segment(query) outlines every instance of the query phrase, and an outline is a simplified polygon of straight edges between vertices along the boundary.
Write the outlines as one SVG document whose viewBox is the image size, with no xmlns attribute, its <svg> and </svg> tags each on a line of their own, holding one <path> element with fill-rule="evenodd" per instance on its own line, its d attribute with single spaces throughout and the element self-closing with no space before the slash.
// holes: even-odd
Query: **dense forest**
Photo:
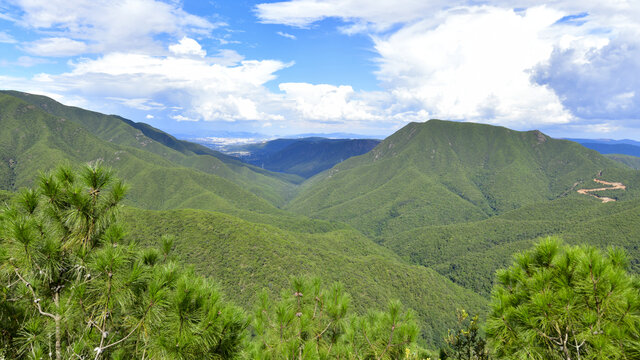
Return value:
<svg viewBox="0 0 640 360">
<path fill-rule="evenodd" d="M 345 160 L 314 175 L 273 172 L 174 137 L 148 125 L 67 106 L 41 96 L 4 91 L 0 95 L 0 271 L 0 358 L 113 359 L 145 358 L 382 359 L 632 359 L 640 357 L 640 282 L 636 274 L 640 273 L 640 171 L 570 141 L 553 139 L 537 131 L 521 132 L 495 126 L 434 120 L 410 124 L 361 155 L 346 155 L 355 148 L 338 142 L 324 153 L 333 162 L 344 149 Z M 309 167 L 323 166 L 317 157 Z M 304 165 L 298 155 L 294 164 Z"/>
</svg>

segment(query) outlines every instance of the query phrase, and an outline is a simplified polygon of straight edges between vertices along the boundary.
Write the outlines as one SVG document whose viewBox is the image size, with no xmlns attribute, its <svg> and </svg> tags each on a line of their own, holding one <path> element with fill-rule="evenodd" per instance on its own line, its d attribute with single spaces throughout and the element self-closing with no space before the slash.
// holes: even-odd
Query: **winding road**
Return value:
<svg viewBox="0 0 640 360">
<path fill-rule="evenodd" d="M 589 189 L 581 189 L 577 190 L 578 193 L 595 197 L 595 198 L 600 199 L 604 203 L 616 201 L 616 199 L 595 195 L 597 194 L 591 194 L 591 192 L 595 192 L 607 190 L 625 190 L 626 186 L 619 182 L 609 182 L 597 179 L 593 179 L 593 181 L 608 186 L 608 187 Z"/>
</svg>

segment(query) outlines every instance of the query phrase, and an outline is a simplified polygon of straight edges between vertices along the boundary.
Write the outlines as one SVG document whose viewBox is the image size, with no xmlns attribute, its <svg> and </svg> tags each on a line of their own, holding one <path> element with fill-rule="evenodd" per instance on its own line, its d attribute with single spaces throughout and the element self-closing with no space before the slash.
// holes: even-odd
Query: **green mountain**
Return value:
<svg viewBox="0 0 640 360">
<path fill-rule="evenodd" d="M 301 175 L 274 173 L 196 144 L 182 141 L 148 125 L 64 105 L 42 96 L 6 91 L 0 94 L 0 204 L 11 201 L 17 189 L 32 184 L 38 173 L 66 162 L 73 164 L 102 160 L 131 186 L 124 213 L 130 238 L 144 245 L 156 245 L 162 234 L 176 235 L 175 252 L 183 263 L 193 265 L 198 272 L 215 278 L 228 296 L 247 309 L 253 306 L 258 291 L 266 287 L 273 296 L 287 287 L 290 275 L 316 275 L 326 282 L 343 281 L 358 311 L 382 307 L 394 297 L 416 311 L 425 345 L 438 346 L 449 328 L 455 326 L 457 307 L 484 315 L 495 271 L 511 263 L 513 253 L 529 248 L 539 236 L 560 235 L 569 243 L 588 243 L 602 247 L 613 245 L 626 248 L 633 272 L 640 273 L 640 172 L 572 142 L 552 139 L 538 131 L 520 132 L 494 126 L 433 120 L 422 124 L 412 123 L 366 152 L 375 143 L 308 139 L 271 142 L 252 149 L 269 162 L 269 168 Z M 333 164 L 338 164 L 304 181 L 305 177 Z M 341 161 L 344 155 L 364 153 Z"/>
<path fill-rule="evenodd" d="M 334 166 L 339 163 L 351 157 L 361 155 L 373 149 L 381 141 L 370 139 L 332 139 L 316 137 L 295 139 L 278 139 L 256 144 L 250 144 L 233 147 L 229 150 L 238 154 L 243 161 L 268 170 L 298 175 L 304 178 L 308 178 Z"/>
<path fill-rule="evenodd" d="M 431 120 L 425 123 L 411 123 L 386 139 L 367 154 L 349 159 L 307 181 L 298 195 L 285 207 L 291 211 L 321 219 L 343 221 L 372 237 L 385 237 L 405 231 L 431 225 L 443 225 L 483 220 L 524 206 L 568 196 L 579 196 L 575 190 L 592 185 L 592 179 L 598 177 L 604 180 L 629 182 L 637 173 L 574 142 L 553 139 L 537 131 L 520 132 L 501 127 L 479 124 Z M 621 200 L 637 196 L 638 188 L 635 184 L 616 196 Z"/>
<path fill-rule="evenodd" d="M 127 144 L 125 140 L 135 138 L 136 130 L 120 120 L 116 123 L 113 118 L 104 116 L 82 117 L 83 121 L 94 124 L 93 133 L 83 125 L 66 117 L 55 116 L 34 105 L 6 93 L 0 93 L 0 125 L 3 130 L 0 134 L 0 189 L 14 191 L 21 187 L 31 185 L 37 174 L 64 162 L 76 164 L 99 160 L 116 169 L 118 174 L 130 184 L 132 189 L 128 197 L 129 204 L 150 209 L 196 208 L 220 211 L 236 214 L 248 212 L 286 216 L 265 198 L 277 203 L 283 201 L 285 195 L 294 185 L 279 179 L 278 175 L 262 175 L 243 165 L 238 165 L 239 172 L 235 172 L 218 159 L 208 155 L 186 155 L 139 135 L 135 146 Z M 103 140 L 94 134 L 97 128 L 106 129 L 101 134 L 113 133 L 112 141 Z M 217 169 L 206 172 L 199 168 L 204 162 Z M 171 159 L 172 156 L 193 164 L 189 167 Z M 165 151 L 166 158 L 155 152 Z M 227 178 L 242 178 L 231 181 Z"/>
<path fill-rule="evenodd" d="M 2 91 L 0 94 L 20 99 L 56 117 L 76 123 L 93 135 L 107 142 L 143 150 L 158 155 L 164 159 L 178 165 L 195 169 L 222 177 L 277 205 L 281 204 L 290 197 L 294 189 L 293 183 L 302 181 L 294 175 L 281 174 L 269 172 L 257 167 L 245 164 L 234 158 L 213 150 L 201 145 L 180 140 L 147 124 L 133 122 L 118 116 L 107 115 L 78 108 L 63 105 L 47 97 L 14 91 Z"/>
<path fill-rule="evenodd" d="M 397 299 L 415 311 L 422 328 L 422 336 L 425 342 L 431 346 L 441 343 L 446 330 L 455 325 L 455 312 L 457 308 L 464 308 L 475 313 L 485 313 L 487 300 L 471 291 L 453 284 L 448 279 L 429 268 L 405 263 L 391 251 L 376 244 L 353 229 L 345 228 L 325 229 L 311 233 L 304 229 L 288 230 L 270 225 L 251 223 L 229 215 L 198 210 L 145 211 L 138 209 L 127 209 L 128 228 L 134 239 L 143 244 L 154 245 L 163 234 L 174 234 L 177 239 L 175 251 L 184 262 L 191 264 L 201 273 L 212 276 L 221 283 L 223 290 L 240 305 L 250 308 L 255 303 L 260 289 L 267 288 L 273 296 L 289 286 L 289 277 L 296 275 L 310 275 L 319 276 L 327 283 L 340 280 L 352 296 L 354 305 L 358 311 L 363 312 L 368 308 L 384 307 L 389 300 Z"/>
<path fill-rule="evenodd" d="M 100 159 L 130 186 L 125 214 L 129 237 L 143 244 L 155 245 L 162 234 L 176 235 L 176 253 L 185 264 L 191 264 L 201 273 L 215 277 L 229 296 L 249 310 L 259 289 L 266 288 L 273 294 L 286 287 L 290 275 L 319 275 L 327 281 L 341 280 L 354 298 L 354 304 L 360 312 L 371 306 L 382 308 L 390 298 L 396 298 L 415 310 L 420 321 L 424 342 L 431 345 L 440 344 L 447 328 L 455 325 L 455 309 L 461 307 L 483 314 L 488 302 L 479 295 L 453 283 L 444 276 L 429 268 L 407 263 L 392 251 L 377 244 L 346 224 L 311 219 L 279 209 L 273 204 L 284 200 L 288 191 L 295 192 L 296 186 L 285 176 L 248 166 L 226 157 L 195 153 L 192 146 L 156 135 L 152 139 L 123 119 L 66 107 L 45 98 L 35 96 L 29 101 L 6 92 L 0 95 L 0 202 L 9 201 L 14 191 L 24 186 L 32 185 L 38 174 L 62 163 L 80 164 Z M 213 164 L 219 168 L 208 171 L 201 164 Z"/>
<path fill-rule="evenodd" d="M 610 159 L 617 161 L 626 165 L 634 169 L 639 170 L 640 168 L 640 157 L 622 154 L 604 154 L 604 156 Z"/>
<path fill-rule="evenodd" d="M 589 244 L 604 248 L 611 246 L 624 248 L 631 259 L 631 270 L 636 273 L 640 273 L 640 251 L 638 244 L 640 233 L 640 200 L 612 202 L 604 204 L 591 198 L 569 197 L 530 205 L 481 221 L 467 223 L 436 226 L 425 226 L 396 234 L 385 239 L 382 244 L 395 252 L 408 262 L 432 268 L 456 283 L 486 296 L 491 292 L 495 271 L 511 264 L 513 254 L 528 248 L 539 238 L 545 236 L 558 235 L 570 244 Z M 640 176 L 634 182 L 640 181 Z"/>
</svg>

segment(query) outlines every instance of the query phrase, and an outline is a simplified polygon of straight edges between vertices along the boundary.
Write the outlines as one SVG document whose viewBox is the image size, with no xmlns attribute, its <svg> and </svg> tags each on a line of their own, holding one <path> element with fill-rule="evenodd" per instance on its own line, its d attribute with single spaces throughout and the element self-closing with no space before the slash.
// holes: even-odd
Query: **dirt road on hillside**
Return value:
<svg viewBox="0 0 640 360">
<path fill-rule="evenodd" d="M 595 198 L 599 199 L 604 203 L 616 201 L 617 200 L 607 197 L 599 196 L 595 194 L 591 194 L 591 192 L 595 192 L 609 190 L 625 190 L 626 186 L 619 182 L 609 182 L 597 179 L 593 179 L 593 181 L 608 186 L 608 187 L 589 189 L 583 189 L 577 190 L 578 193 L 595 197 Z"/>
</svg>

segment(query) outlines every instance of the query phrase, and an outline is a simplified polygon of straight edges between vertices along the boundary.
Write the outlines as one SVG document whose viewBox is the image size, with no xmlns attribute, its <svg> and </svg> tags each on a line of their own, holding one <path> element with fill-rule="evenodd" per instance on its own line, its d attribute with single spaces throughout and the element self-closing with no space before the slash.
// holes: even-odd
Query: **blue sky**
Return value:
<svg viewBox="0 0 640 360">
<path fill-rule="evenodd" d="M 146 122 L 177 135 L 208 135 L 223 131 L 253 132 L 271 135 L 343 132 L 386 136 L 410 122 L 435 118 L 496 124 L 519 130 L 539 129 L 555 137 L 618 138 L 640 139 L 640 0 L 599 1 L 556 0 L 546 3 L 538 1 L 416 0 L 379 1 L 361 0 L 218 1 L 134 0 L 0 0 L 0 87 L 48 95 L 64 103 Z"/>
</svg>

